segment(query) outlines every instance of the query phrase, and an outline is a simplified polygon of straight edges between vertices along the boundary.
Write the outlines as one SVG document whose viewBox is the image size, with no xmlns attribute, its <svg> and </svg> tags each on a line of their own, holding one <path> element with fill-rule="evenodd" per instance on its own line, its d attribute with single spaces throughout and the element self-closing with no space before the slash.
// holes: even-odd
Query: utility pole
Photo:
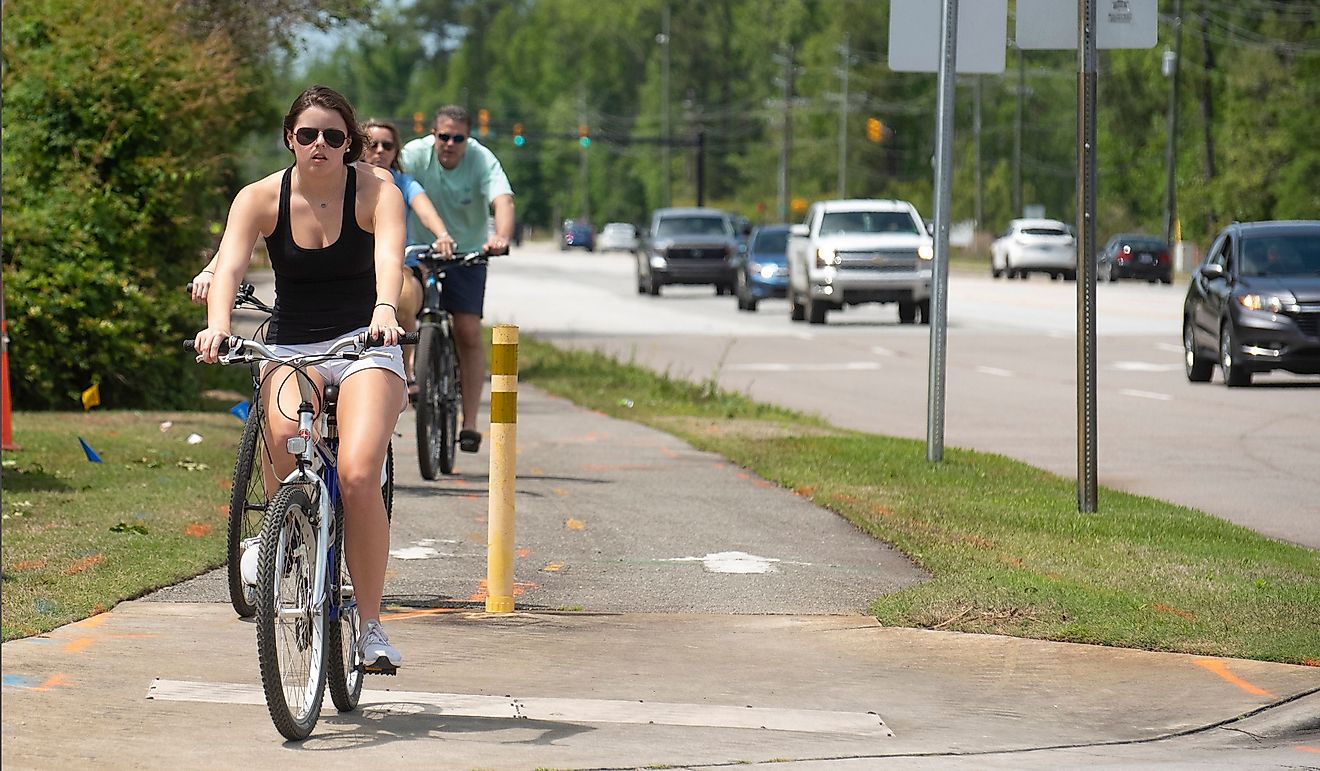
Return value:
<svg viewBox="0 0 1320 771">
<path fill-rule="evenodd" d="M 780 222 L 787 222 L 789 217 L 790 197 L 789 171 L 791 148 L 793 82 L 795 69 L 794 64 L 794 50 L 791 45 L 784 48 L 784 54 L 775 54 L 774 59 L 783 66 L 783 74 L 780 80 L 784 110 L 781 151 L 779 161 L 778 202 L 778 214 Z"/>
<path fill-rule="evenodd" d="M 1018 83 L 1016 98 L 1013 157 L 1012 208 L 1011 218 L 1017 218 L 1022 216 L 1023 206 L 1022 183 L 1021 173 L 1022 161 L 1023 106 L 1026 89 L 1024 55 L 1023 49 L 1017 47 Z"/>
<path fill-rule="evenodd" d="M 696 203 L 697 207 L 704 207 L 705 193 L 705 129 L 699 129 L 696 136 L 696 149 L 697 153 L 696 162 L 697 191 L 696 196 Z"/>
<path fill-rule="evenodd" d="M 663 101 L 661 113 L 662 158 L 663 206 L 670 207 L 672 199 L 670 146 L 670 47 L 671 43 L 670 30 L 670 9 L 667 3 L 662 10 L 662 32 L 655 38 L 662 46 L 662 95 Z"/>
<path fill-rule="evenodd" d="M 1179 75 L 1181 59 L 1181 26 L 1182 0 L 1176 0 L 1173 20 L 1174 46 L 1172 53 L 1166 49 L 1164 63 L 1164 74 L 1171 79 L 1167 121 L 1168 129 L 1166 160 L 1166 195 L 1164 213 L 1164 242 L 1172 246 L 1177 216 L 1176 199 L 1176 156 L 1178 123 Z"/>
<path fill-rule="evenodd" d="M 840 72 L 842 80 L 842 94 L 840 102 L 839 141 L 839 151 L 837 196 L 842 199 L 846 197 L 847 139 L 847 131 L 849 107 L 849 73 L 851 60 L 850 47 L 850 37 L 849 33 L 844 33 L 842 45 L 839 50 L 842 57 L 842 68 Z"/>
<path fill-rule="evenodd" d="M 984 189 L 982 171 L 981 139 L 982 135 L 982 77 L 974 74 L 973 79 L 974 102 L 973 107 L 974 159 L 975 191 L 974 202 L 974 234 L 983 227 L 983 203 Z"/>
</svg>

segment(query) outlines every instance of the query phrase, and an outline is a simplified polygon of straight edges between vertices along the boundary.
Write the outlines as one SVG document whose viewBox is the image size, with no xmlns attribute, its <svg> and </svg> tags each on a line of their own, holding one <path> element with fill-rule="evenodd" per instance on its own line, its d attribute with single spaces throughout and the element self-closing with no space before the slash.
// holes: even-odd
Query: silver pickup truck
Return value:
<svg viewBox="0 0 1320 771">
<path fill-rule="evenodd" d="M 790 318 L 795 321 L 807 320 L 813 324 L 825 324 L 827 312 L 862 303 L 897 303 L 901 323 L 929 322 L 929 301 L 932 277 L 933 242 L 923 221 L 912 203 L 892 200 L 836 200 L 818 202 L 809 207 L 804 224 L 792 225 L 788 248 Z"/>
</svg>

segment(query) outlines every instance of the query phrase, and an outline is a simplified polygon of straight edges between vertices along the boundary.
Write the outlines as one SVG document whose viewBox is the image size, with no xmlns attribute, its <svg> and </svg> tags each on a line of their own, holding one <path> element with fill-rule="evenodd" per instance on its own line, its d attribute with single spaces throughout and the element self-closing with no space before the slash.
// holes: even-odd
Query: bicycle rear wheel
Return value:
<svg viewBox="0 0 1320 771">
<path fill-rule="evenodd" d="M 257 644 L 262 684 L 271 718 L 281 734 L 290 740 L 302 740 L 311 733 L 319 717 L 326 678 L 326 607 L 314 605 L 313 591 L 317 553 L 323 547 L 315 521 L 315 504 L 302 485 L 283 486 L 271 503 L 261 537 L 256 616 Z"/>
<path fill-rule="evenodd" d="M 387 446 L 387 455 L 383 472 L 382 491 L 383 500 L 387 517 L 387 521 L 392 521 L 392 509 L 394 490 L 394 455 L 391 441 Z"/>
<path fill-rule="evenodd" d="M 434 481 L 440 472 L 443 449 L 441 431 L 442 416 L 441 411 L 442 400 L 439 350 L 443 336 L 438 325 L 425 323 L 419 331 L 419 339 L 414 358 L 414 371 L 418 388 L 418 396 L 416 404 L 416 434 L 420 474 L 425 479 Z"/>
<path fill-rule="evenodd" d="M 342 713 L 356 709 L 360 697 L 364 675 L 358 642 L 361 635 L 360 619 L 346 563 L 343 556 L 344 524 L 342 500 L 336 508 L 333 540 L 335 547 L 331 568 L 330 596 L 339 598 L 331 602 L 331 616 L 327 630 L 328 669 L 327 673 L 328 687 L 335 707 Z"/>
<path fill-rule="evenodd" d="M 256 607 L 247 597 L 240 569 L 240 563 L 245 541 L 253 542 L 259 535 L 268 501 L 264 484 L 264 467 L 265 443 L 259 408 L 254 404 L 248 413 L 236 456 L 229 509 L 227 553 L 228 588 L 232 606 L 240 617 L 250 617 L 256 614 Z"/>
</svg>

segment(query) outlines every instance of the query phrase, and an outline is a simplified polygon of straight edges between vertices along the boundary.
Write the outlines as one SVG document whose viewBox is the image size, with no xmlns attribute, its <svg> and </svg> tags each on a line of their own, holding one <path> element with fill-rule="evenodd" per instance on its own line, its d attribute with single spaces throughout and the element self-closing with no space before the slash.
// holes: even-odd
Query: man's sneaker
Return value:
<svg viewBox="0 0 1320 771">
<path fill-rule="evenodd" d="M 258 565 L 260 559 L 259 538 L 249 538 L 242 541 L 241 545 L 242 549 L 240 560 L 240 574 L 244 589 L 245 598 L 249 604 L 255 604 L 256 598 Z"/>
<path fill-rule="evenodd" d="M 391 645 L 383 628 L 377 620 L 367 621 L 366 628 L 359 643 L 365 672 L 369 674 L 395 675 L 398 668 L 401 664 L 401 653 Z"/>
</svg>

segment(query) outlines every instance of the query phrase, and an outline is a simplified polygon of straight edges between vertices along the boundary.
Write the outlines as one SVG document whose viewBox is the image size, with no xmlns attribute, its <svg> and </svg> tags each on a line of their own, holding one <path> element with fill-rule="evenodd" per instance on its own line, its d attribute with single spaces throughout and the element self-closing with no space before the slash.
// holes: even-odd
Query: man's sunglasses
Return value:
<svg viewBox="0 0 1320 771">
<path fill-rule="evenodd" d="M 379 148 L 384 151 L 393 151 L 395 148 L 395 142 L 388 140 L 370 140 L 369 145 L 373 148 Z"/>
<path fill-rule="evenodd" d="M 294 133 L 299 145 L 308 146 L 315 142 L 318 136 L 322 136 L 329 147 L 336 149 L 342 147 L 348 138 L 347 134 L 341 130 L 332 128 L 320 129 L 310 127 L 298 128 Z"/>
<path fill-rule="evenodd" d="M 462 144 L 467 138 L 467 136 L 463 134 L 455 134 L 437 133 L 435 136 L 440 143 L 445 144 L 452 142 L 455 144 Z"/>
</svg>

